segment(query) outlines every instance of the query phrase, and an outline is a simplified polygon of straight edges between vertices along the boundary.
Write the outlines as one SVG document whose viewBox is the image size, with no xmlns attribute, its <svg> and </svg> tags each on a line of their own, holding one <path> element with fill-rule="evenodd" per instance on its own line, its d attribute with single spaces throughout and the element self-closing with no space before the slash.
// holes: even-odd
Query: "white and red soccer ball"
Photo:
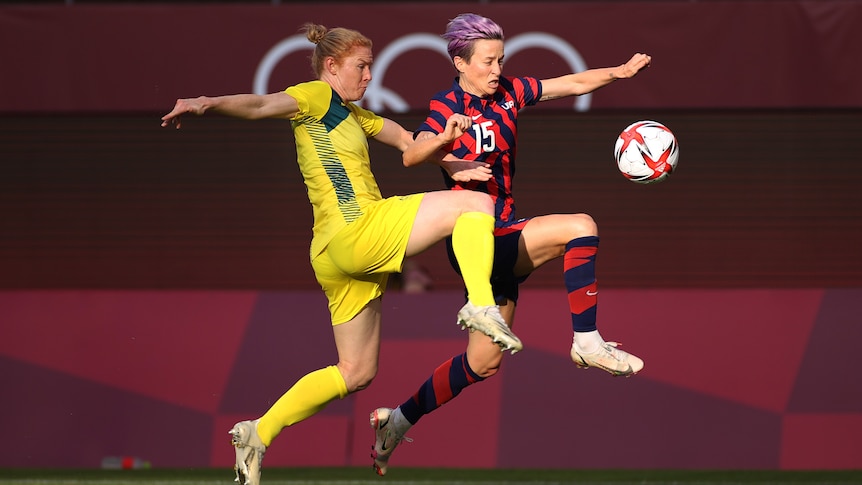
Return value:
<svg viewBox="0 0 862 485">
<path fill-rule="evenodd" d="M 623 176 L 634 182 L 644 184 L 659 182 L 666 179 L 676 168 L 679 157 L 679 145 L 673 133 L 664 125 L 654 121 L 644 120 L 633 123 L 623 130 L 615 142 L 614 155 L 619 169 Z"/>
</svg>

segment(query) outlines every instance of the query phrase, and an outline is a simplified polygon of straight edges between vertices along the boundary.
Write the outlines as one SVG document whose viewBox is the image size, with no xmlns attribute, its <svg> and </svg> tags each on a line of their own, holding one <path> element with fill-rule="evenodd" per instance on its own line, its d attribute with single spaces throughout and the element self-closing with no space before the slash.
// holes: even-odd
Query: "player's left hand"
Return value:
<svg viewBox="0 0 862 485">
<path fill-rule="evenodd" d="M 472 120 L 466 115 L 455 113 L 448 118 L 444 129 L 444 132 L 439 135 L 443 141 L 443 145 L 450 143 L 458 138 L 472 126 Z"/>
<path fill-rule="evenodd" d="M 492 173 L 489 164 L 483 162 L 479 162 L 467 160 L 450 158 L 445 158 L 439 165 L 443 168 L 452 179 L 458 182 L 468 182 L 473 181 L 484 182 L 491 179 Z"/>
</svg>

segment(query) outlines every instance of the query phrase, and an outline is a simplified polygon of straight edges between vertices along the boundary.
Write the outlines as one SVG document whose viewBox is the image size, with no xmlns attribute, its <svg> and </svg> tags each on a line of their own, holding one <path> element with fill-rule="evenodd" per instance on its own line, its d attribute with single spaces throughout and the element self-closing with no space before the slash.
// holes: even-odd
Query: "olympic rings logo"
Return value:
<svg viewBox="0 0 862 485">
<path fill-rule="evenodd" d="M 427 49 L 441 54 L 450 63 L 446 41 L 437 35 L 425 33 L 414 33 L 399 38 L 382 49 L 375 59 L 372 69 L 372 78 L 363 100 L 371 111 L 380 112 L 387 110 L 397 113 L 403 113 L 410 110 L 409 104 L 394 91 L 383 85 L 385 74 L 393 61 L 406 52 L 417 49 Z M 518 52 L 530 48 L 543 48 L 554 52 L 567 62 L 573 73 L 586 70 L 587 66 L 582 57 L 574 47 L 562 38 L 545 32 L 527 32 L 506 40 L 506 58 L 510 58 Z M 282 40 L 268 51 L 261 60 L 256 70 L 253 85 L 253 92 L 257 94 L 267 94 L 271 74 L 281 60 L 294 52 L 302 50 L 312 50 L 315 46 L 303 35 L 299 34 Z M 575 97 L 574 110 L 584 112 L 589 110 L 592 95 L 590 93 Z"/>
</svg>

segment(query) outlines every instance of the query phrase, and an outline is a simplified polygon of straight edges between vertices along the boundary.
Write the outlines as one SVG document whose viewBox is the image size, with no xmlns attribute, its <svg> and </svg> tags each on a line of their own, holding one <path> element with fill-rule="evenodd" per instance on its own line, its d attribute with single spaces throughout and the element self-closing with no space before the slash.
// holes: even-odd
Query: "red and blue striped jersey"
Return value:
<svg viewBox="0 0 862 485">
<path fill-rule="evenodd" d="M 451 144 L 443 148 L 458 158 L 488 163 L 492 171 L 492 179 L 487 182 L 455 182 L 444 172 L 444 177 L 447 187 L 454 189 L 469 189 L 489 193 L 495 202 L 496 222 L 500 226 L 515 219 L 515 204 L 512 192 L 512 183 L 515 173 L 517 134 L 517 119 L 519 110 L 525 107 L 535 105 L 541 97 L 541 84 L 538 79 L 530 77 L 507 78 L 501 76 L 497 91 L 490 97 L 479 97 L 463 91 L 456 78 L 451 90 L 438 92 L 430 102 L 430 113 L 424 123 L 415 132 L 429 131 L 439 135 L 445 128 L 446 120 L 453 114 L 458 113 L 470 116 L 474 122 L 471 128 Z"/>
</svg>

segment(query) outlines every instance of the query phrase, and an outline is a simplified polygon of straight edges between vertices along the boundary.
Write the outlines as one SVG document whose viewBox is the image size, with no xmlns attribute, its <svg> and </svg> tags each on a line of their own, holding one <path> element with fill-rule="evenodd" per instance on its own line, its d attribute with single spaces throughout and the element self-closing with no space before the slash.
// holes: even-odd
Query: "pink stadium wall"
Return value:
<svg viewBox="0 0 862 485">
<path fill-rule="evenodd" d="M 862 297 L 862 197 L 856 180 L 862 100 L 855 81 L 862 73 L 848 46 L 860 45 L 860 2 L 741 2 L 718 1 L 367 5 L 195 6 L 0 7 L 0 60 L 15 74 L 0 76 L 0 388 L 4 432 L 27 439 L 0 444 L 0 467 L 96 467 L 104 455 L 137 455 L 160 467 L 231 466 L 226 431 L 234 421 L 260 415 L 296 378 L 335 359 L 325 305 L 306 260 L 311 214 L 295 166 L 292 141 L 283 124 L 207 118 L 188 120 L 182 131 L 158 129 L 158 119 L 177 96 L 251 90 L 255 70 L 267 50 L 292 33 L 297 19 L 358 27 L 373 37 L 378 52 L 410 33 L 437 33 L 454 13 L 471 10 L 496 16 L 511 37 L 540 29 L 568 40 L 591 66 L 617 63 L 642 46 L 654 55 L 655 65 L 636 80 L 597 92 L 587 113 L 563 103 L 524 114 L 517 191 L 521 215 L 584 211 L 596 216 L 601 231 L 599 319 L 603 333 L 643 356 L 647 367 L 633 379 L 613 379 L 601 372 L 576 370 L 567 356 L 571 335 L 557 264 L 538 270 L 525 285 L 516 327 L 527 349 L 506 359 L 501 375 L 466 391 L 456 401 L 425 418 L 393 459 L 393 466 L 485 467 L 842 469 L 861 465 L 862 387 L 853 376 Z M 452 323 L 462 292 L 439 247 L 417 259 L 432 272 L 435 289 L 423 295 L 388 293 L 380 374 L 371 389 L 332 404 L 317 417 L 287 430 L 267 454 L 267 466 L 367 465 L 372 436 L 366 418 L 373 407 L 400 404 L 442 360 L 462 350 L 466 336 Z M 609 156 L 617 132 L 635 119 L 656 118 L 674 129 L 683 147 L 679 173 L 662 185 L 644 187 L 625 182 Z M 409 127 L 417 125 L 427 96 L 452 80 L 439 54 L 412 52 L 386 73 L 386 87 L 412 86 L 399 92 L 411 112 L 387 114 Z M 433 169 L 404 170 L 393 151 L 372 147 L 376 173 L 386 195 L 440 188 L 440 175 Z M 538 51 L 507 62 L 507 72 L 551 75 L 567 69 L 556 55 Z M 270 90 L 307 77 L 305 53 L 276 66 Z M 627 441 L 639 452 L 609 455 L 578 444 L 584 432 L 615 445 Z M 181 454 L 164 445 L 163 424 L 188 439 Z M 661 19 L 670 27 L 660 35 L 620 11 Z M 628 41 L 607 42 L 607 25 L 625 23 Z M 480 453 L 467 455 L 452 451 L 452 436 Z M 190 16 L 209 19 L 190 30 L 182 20 Z M 421 79 L 407 77 L 413 61 L 423 66 Z M 378 20 L 393 15 L 411 19 L 396 25 Z M 531 15 L 539 7 L 559 15 Z"/>
<path fill-rule="evenodd" d="M 392 466 L 457 467 L 823 469 L 859 468 L 858 434 L 862 431 L 862 391 L 852 376 L 841 370 L 854 368 L 853 346 L 862 336 L 858 324 L 860 290 L 679 289 L 601 290 L 601 329 L 639 352 L 647 362 L 644 371 L 632 379 L 614 379 L 599 371 L 575 369 L 568 356 L 570 333 L 562 289 L 526 289 L 516 325 L 526 350 L 506 360 L 502 375 L 466 390 L 458 399 L 423 419 L 409 434 L 415 441 L 400 447 Z M 96 467 L 104 455 L 142 456 L 158 467 L 229 467 L 233 459 L 226 432 L 235 421 L 260 415 L 296 378 L 335 359 L 323 296 L 317 291 L 19 291 L 0 292 L 5 337 L 0 340 L 0 383 L 15 399 L 3 399 L 4 431 L 29 438 L 1 445 L 3 467 Z M 318 416 L 284 431 L 267 453 L 267 466 L 366 466 L 373 434 L 368 426 L 368 413 L 379 405 L 394 406 L 405 400 L 443 359 L 462 351 L 466 336 L 453 324 L 453 311 L 462 299 L 458 291 L 441 291 L 424 295 L 390 294 L 386 296 L 386 316 L 379 377 L 369 389 L 331 405 Z M 183 440 L 182 453 L 165 443 L 164 429 Z M 579 445 L 582 434 L 592 435 L 593 446 Z M 453 452 L 452 438 L 472 452 Z"/>
</svg>

